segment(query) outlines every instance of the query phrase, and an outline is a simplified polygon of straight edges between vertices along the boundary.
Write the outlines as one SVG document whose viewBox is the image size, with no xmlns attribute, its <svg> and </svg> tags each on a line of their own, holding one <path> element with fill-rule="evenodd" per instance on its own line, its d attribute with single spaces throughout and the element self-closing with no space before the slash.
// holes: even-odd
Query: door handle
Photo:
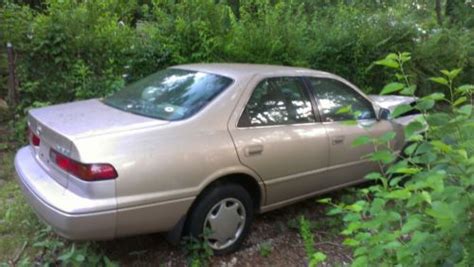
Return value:
<svg viewBox="0 0 474 267">
<path fill-rule="evenodd" d="M 263 145 L 251 145 L 244 148 L 244 152 L 245 156 L 250 157 L 248 156 L 253 156 L 262 154 L 263 150 Z"/>
<path fill-rule="evenodd" d="M 332 144 L 334 145 L 343 144 L 344 142 L 345 136 L 336 136 L 332 138 Z"/>
</svg>

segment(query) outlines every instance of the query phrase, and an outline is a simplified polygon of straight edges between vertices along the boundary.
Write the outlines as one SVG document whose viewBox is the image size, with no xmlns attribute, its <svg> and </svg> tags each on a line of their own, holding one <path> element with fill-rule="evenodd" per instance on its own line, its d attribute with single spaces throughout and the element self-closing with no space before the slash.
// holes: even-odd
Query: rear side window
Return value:
<svg viewBox="0 0 474 267">
<path fill-rule="evenodd" d="M 344 113 L 337 113 L 342 108 L 350 105 L 353 112 L 358 114 L 357 119 L 361 120 L 370 119 L 375 119 L 376 117 L 373 107 L 370 101 L 369 101 L 352 88 L 341 82 L 333 79 L 323 78 L 308 78 L 314 95 L 317 99 L 322 113 L 323 121 L 329 122 L 350 120 L 354 119 L 354 114 Z"/>
<path fill-rule="evenodd" d="M 307 123 L 315 122 L 315 118 L 313 112 L 310 100 L 306 93 L 304 85 L 300 78 L 292 77 L 282 77 L 280 78 L 272 78 L 264 80 L 258 84 L 252 94 L 238 123 L 238 127 L 262 126 Z"/>
</svg>

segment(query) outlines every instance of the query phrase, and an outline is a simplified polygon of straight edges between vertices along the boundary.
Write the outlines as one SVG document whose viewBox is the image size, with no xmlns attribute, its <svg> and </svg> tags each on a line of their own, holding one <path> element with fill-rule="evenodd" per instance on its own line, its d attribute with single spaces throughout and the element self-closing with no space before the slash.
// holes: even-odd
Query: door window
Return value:
<svg viewBox="0 0 474 267">
<path fill-rule="evenodd" d="M 282 77 L 280 78 L 272 78 L 264 80 L 257 85 L 238 123 L 238 127 L 278 125 L 294 124 L 315 122 L 315 118 L 310 100 L 306 93 L 304 85 L 300 78 L 290 77 Z"/>
<path fill-rule="evenodd" d="M 349 120 L 353 120 L 355 115 L 358 120 L 374 119 L 376 118 L 374 110 L 370 102 L 356 91 L 342 82 L 336 80 L 324 78 L 309 78 L 313 93 L 317 99 L 321 110 L 322 116 L 324 121 L 328 122 Z M 350 105 L 352 109 L 352 113 L 343 113 L 337 112 L 342 108 Z"/>
</svg>

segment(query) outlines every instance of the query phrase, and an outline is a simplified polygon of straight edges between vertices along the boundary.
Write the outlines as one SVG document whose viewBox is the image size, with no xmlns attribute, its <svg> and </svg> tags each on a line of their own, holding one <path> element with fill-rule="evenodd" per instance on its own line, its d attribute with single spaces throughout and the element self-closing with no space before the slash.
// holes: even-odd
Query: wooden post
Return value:
<svg viewBox="0 0 474 267">
<path fill-rule="evenodd" d="M 16 75 L 16 67 L 15 65 L 16 57 L 13 46 L 9 41 L 7 44 L 8 66 L 8 70 L 9 74 L 8 79 L 8 96 L 7 100 L 8 100 L 10 106 L 14 109 L 18 103 L 19 98 L 18 89 L 18 81 Z"/>
</svg>

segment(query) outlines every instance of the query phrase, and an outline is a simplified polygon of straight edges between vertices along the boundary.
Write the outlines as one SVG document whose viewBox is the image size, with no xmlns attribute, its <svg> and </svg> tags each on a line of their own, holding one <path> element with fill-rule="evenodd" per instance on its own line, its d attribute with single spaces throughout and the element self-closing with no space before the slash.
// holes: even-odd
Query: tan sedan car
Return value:
<svg viewBox="0 0 474 267">
<path fill-rule="evenodd" d="M 387 110 L 399 104 L 414 101 L 405 97 L 368 97 L 347 81 L 333 74 L 301 68 L 243 64 L 195 64 L 176 66 L 160 71 L 126 87 L 108 98 L 81 101 L 30 110 L 28 118 L 30 145 L 19 150 L 15 159 L 15 165 L 20 183 L 29 202 L 39 216 L 61 235 L 70 239 L 106 239 L 152 232 L 168 232 L 171 240 L 177 240 L 184 235 L 200 236 L 206 231 L 205 240 L 218 255 L 238 248 L 249 231 L 254 214 L 265 212 L 332 190 L 361 182 L 365 174 L 375 169 L 375 165 L 361 158 L 374 149 L 370 146 L 352 147 L 351 142 L 360 135 L 378 136 L 388 131 L 402 132 L 404 122 L 389 119 Z M 358 125 L 343 123 L 353 115 L 337 113 L 338 109 L 348 105 L 359 112 Z M 401 137 L 391 144 L 399 150 L 404 144 Z"/>
</svg>

